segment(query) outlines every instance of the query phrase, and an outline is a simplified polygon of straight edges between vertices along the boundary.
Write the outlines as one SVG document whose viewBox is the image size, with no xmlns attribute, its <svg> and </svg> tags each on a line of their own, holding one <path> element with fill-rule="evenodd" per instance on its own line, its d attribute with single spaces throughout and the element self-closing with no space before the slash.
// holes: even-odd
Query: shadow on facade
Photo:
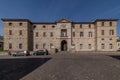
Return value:
<svg viewBox="0 0 120 80">
<path fill-rule="evenodd" d="M 18 80 L 23 77 L 25 76 L 34 70 L 39 67 L 43 64 L 47 62 L 47 61 L 51 59 L 52 58 L 32 58 L 26 59 L 28 58 L 24 59 L 0 59 L 0 80 Z"/>
<path fill-rule="evenodd" d="M 120 55 L 113 55 L 115 56 L 109 56 L 116 59 L 119 60 L 120 60 Z"/>
</svg>

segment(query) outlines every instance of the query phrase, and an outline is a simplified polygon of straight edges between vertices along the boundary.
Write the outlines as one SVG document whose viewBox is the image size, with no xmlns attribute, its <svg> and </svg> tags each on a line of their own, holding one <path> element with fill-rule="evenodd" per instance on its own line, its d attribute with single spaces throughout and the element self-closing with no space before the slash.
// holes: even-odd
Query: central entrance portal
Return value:
<svg viewBox="0 0 120 80">
<path fill-rule="evenodd" d="M 61 51 L 67 51 L 67 41 L 63 40 L 61 43 Z"/>
</svg>

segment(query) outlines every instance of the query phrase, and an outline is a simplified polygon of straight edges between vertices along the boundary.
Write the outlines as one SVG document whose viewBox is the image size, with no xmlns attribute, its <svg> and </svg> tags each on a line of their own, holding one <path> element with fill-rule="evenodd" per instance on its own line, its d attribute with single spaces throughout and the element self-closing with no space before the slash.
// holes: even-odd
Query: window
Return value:
<svg viewBox="0 0 120 80">
<path fill-rule="evenodd" d="M 52 26 L 52 28 L 55 28 L 55 26 Z"/>
<path fill-rule="evenodd" d="M 9 49 L 12 49 L 12 43 L 9 43 Z"/>
<path fill-rule="evenodd" d="M 9 23 L 9 26 L 12 26 L 12 23 Z"/>
<path fill-rule="evenodd" d="M 36 27 L 36 25 L 33 25 L 34 30 Z"/>
<path fill-rule="evenodd" d="M 43 49 L 45 49 L 46 48 L 46 44 L 44 43 L 43 45 Z"/>
<path fill-rule="evenodd" d="M 101 49 L 104 49 L 105 48 L 105 44 L 102 43 L 101 45 Z"/>
<path fill-rule="evenodd" d="M 80 32 L 80 37 L 83 37 L 84 36 L 83 32 Z"/>
<path fill-rule="evenodd" d="M 109 33 L 109 35 L 114 35 L 114 30 L 110 30 Z"/>
<path fill-rule="evenodd" d="M 61 36 L 63 37 L 67 37 L 67 29 L 62 29 L 61 32 Z"/>
<path fill-rule="evenodd" d="M 89 24 L 89 28 L 91 28 L 91 24 Z"/>
<path fill-rule="evenodd" d="M 37 45 L 36 43 L 35 48 L 38 49 L 38 44 Z"/>
<path fill-rule="evenodd" d="M 45 24 L 43 27 L 44 28 L 46 28 Z"/>
<path fill-rule="evenodd" d="M 74 24 L 72 27 L 75 28 Z"/>
<path fill-rule="evenodd" d="M 53 37 L 53 33 L 51 31 L 50 36 L 51 37 Z"/>
<path fill-rule="evenodd" d="M 80 49 L 84 48 L 83 47 L 83 44 L 80 44 Z"/>
<path fill-rule="evenodd" d="M 91 44 L 88 44 L 88 49 L 91 49 Z"/>
<path fill-rule="evenodd" d="M 73 37 L 75 37 L 75 32 L 73 32 Z"/>
<path fill-rule="evenodd" d="M 100 39 L 103 40 L 104 40 L 104 38 Z"/>
<path fill-rule="evenodd" d="M 120 43 L 118 43 L 118 46 L 120 46 Z"/>
<path fill-rule="evenodd" d="M 104 26 L 104 22 L 102 22 L 102 26 Z"/>
<path fill-rule="evenodd" d="M 111 44 L 109 44 L 109 49 L 112 49 L 113 47 L 113 45 Z"/>
<path fill-rule="evenodd" d="M 112 40 L 112 38 L 108 39 L 111 40 Z"/>
<path fill-rule="evenodd" d="M 50 48 L 53 48 L 53 44 L 51 42 L 50 44 Z"/>
<path fill-rule="evenodd" d="M 109 22 L 109 25 L 112 26 L 112 22 Z"/>
<path fill-rule="evenodd" d="M 36 37 L 38 37 L 38 32 L 36 32 Z"/>
<path fill-rule="evenodd" d="M 82 24 L 80 24 L 80 28 L 82 28 Z"/>
<path fill-rule="evenodd" d="M 101 30 L 101 35 L 104 35 L 104 30 Z"/>
<path fill-rule="evenodd" d="M 9 35 L 12 35 L 12 30 L 9 30 Z"/>
<path fill-rule="evenodd" d="M 43 32 L 43 37 L 46 37 L 46 32 Z"/>
<path fill-rule="evenodd" d="M 22 49 L 22 44 L 20 42 L 19 47 L 19 49 Z"/>
<path fill-rule="evenodd" d="M 22 30 L 20 30 L 19 33 L 19 35 L 22 35 Z"/>
<path fill-rule="evenodd" d="M 88 37 L 92 37 L 92 32 L 89 32 L 88 35 Z"/>
<path fill-rule="evenodd" d="M 20 23 L 19 22 L 19 26 L 22 26 L 24 24 Z"/>
</svg>

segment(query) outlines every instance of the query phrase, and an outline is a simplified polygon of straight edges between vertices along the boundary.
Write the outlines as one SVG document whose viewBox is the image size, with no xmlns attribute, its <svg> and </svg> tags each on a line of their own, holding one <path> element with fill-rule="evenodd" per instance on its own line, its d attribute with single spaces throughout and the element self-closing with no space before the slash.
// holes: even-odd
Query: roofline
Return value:
<svg viewBox="0 0 120 80">
<path fill-rule="evenodd" d="M 54 22 L 32 22 L 32 24 L 57 24 Z"/>
<path fill-rule="evenodd" d="M 32 22 L 28 19 L 19 19 L 7 18 L 1 18 L 2 21 L 25 21 Z"/>
<path fill-rule="evenodd" d="M 95 22 L 72 22 L 75 24 L 93 24 Z"/>
<path fill-rule="evenodd" d="M 54 22 L 32 22 L 28 19 L 21 19 L 7 18 L 1 18 L 2 21 L 25 21 L 29 22 L 33 24 L 57 24 L 55 23 L 60 22 L 58 21 L 63 19 L 60 19 Z M 118 21 L 120 19 L 115 19 L 109 18 L 111 19 L 97 19 L 93 21 L 87 22 L 74 22 L 68 19 L 66 19 L 72 22 L 70 23 L 79 24 L 92 24 L 98 21 Z M 62 18 L 65 19 L 67 18 Z"/>
<path fill-rule="evenodd" d="M 120 19 L 98 19 L 94 20 L 94 22 L 99 21 L 118 21 Z"/>
</svg>

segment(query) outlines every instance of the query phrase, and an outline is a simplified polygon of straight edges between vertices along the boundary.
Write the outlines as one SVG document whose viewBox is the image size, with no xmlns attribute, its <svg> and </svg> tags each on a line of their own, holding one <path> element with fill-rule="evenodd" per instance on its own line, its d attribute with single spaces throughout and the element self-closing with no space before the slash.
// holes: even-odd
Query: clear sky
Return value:
<svg viewBox="0 0 120 80">
<path fill-rule="evenodd" d="M 74 21 L 89 21 L 94 20 L 100 18 L 115 18 L 120 19 L 120 0 L 0 0 L 0 18 L 25 18 L 29 19 L 34 22 L 53 22 L 61 18 L 68 18 Z M 0 35 L 3 35 L 3 24 L 1 20 L 0 21 Z M 120 21 L 118 21 L 118 26 L 117 30 L 119 36 L 120 34 Z"/>
</svg>

